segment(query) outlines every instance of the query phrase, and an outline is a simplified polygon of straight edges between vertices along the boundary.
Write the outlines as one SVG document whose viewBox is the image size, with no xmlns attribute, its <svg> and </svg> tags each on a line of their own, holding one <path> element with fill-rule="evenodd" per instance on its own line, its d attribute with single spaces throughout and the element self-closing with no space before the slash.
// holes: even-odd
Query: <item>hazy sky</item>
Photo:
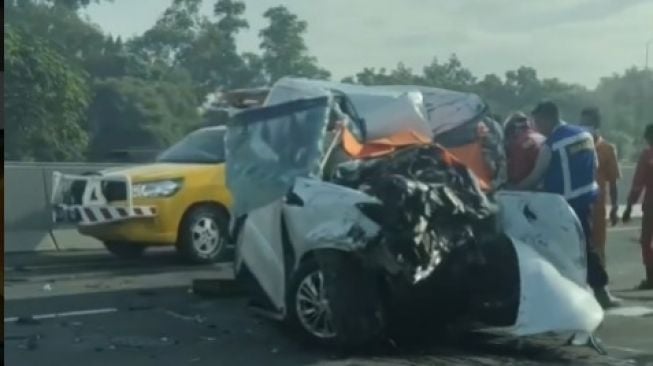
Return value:
<svg viewBox="0 0 653 366">
<path fill-rule="evenodd" d="M 653 39 L 653 0 L 284 0 L 246 0 L 246 17 L 251 27 L 238 38 L 241 51 L 255 51 L 258 46 L 257 32 L 265 25 L 261 14 L 269 7 L 283 4 L 310 24 L 306 40 L 312 54 L 338 78 L 354 74 L 364 67 L 393 67 L 401 61 L 418 71 L 434 57 L 443 59 L 454 52 L 478 77 L 490 73 L 500 73 L 524 65 L 535 67 L 542 77 L 558 77 L 566 81 L 581 83 L 593 87 L 600 78 L 633 66 L 643 66 L 646 40 Z M 90 6 L 87 11 L 90 18 L 107 32 L 125 37 L 142 33 L 153 24 L 172 0 L 114 0 L 110 2 Z M 210 15 L 214 0 L 204 0 L 204 13 Z M 653 65 L 653 46 L 651 60 Z"/>
</svg>

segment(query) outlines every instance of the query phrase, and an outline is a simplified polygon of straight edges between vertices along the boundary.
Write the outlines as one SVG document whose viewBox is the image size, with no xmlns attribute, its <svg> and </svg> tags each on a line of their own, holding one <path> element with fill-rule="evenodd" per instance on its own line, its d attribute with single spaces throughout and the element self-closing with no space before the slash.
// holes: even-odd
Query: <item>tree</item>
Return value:
<svg viewBox="0 0 653 366">
<path fill-rule="evenodd" d="M 155 25 L 141 36 L 131 40 L 129 44 L 129 50 L 144 57 L 147 62 L 159 69 L 167 68 L 174 70 L 181 68 L 186 70 L 195 83 L 198 100 L 202 100 L 207 94 L 219 90 L 247 86 L 260 81 L 260 70 L 252 68 L 261 66 L 254 55 L 239 55 L 236 42 L 236 36 L 240 31 L 248 28 L 248 23 L 243 17 L 245 6 L 243 2 L 235 0 L 218 0 L 214 6 L 214 14 L 218 20 L 212 20 L 199 14 L 201 0 L 173 0 L 171 6 L 166 9 Z"/>
<path fill-rule="evenodd" d="M 603 117 L 603 128 L 608 136 L 616 143 L 620 151 L 620 155 L 630 160 L 636 158 L 643 145 L 642 133 L 646 124 L 650 123 L 653 112 L 653 71 L 632 68 L 621 74 L 616 74 L 602 79 L 596 89 L 595 96 L 598 105 L 601 109 Z"/>
<path fill-rule="evenodd" d="M 484 96 L 492 112 L 503 119 L 510 113 L 514 111 L 513 94 L 509 87 L 506 86 L 501 78 L 494 74 L 488 74 L 474 86 L 473 91 L 479 95 Z"/>
<path fill-rule="evenodd" d="M 260 31 L 259 35 L 262 41 L 260 47 L 263 52 L 262 60 L 268 80 L 272 83 L 285 76 L 291 76 L 321 79 L 330 79 L 330 72 L 318 66 L 316 58 L 309 55 L 308 50 L 303 37 L 307 30 L 307 22 L 300 19 L 283 6 L 277 6 L 267 10 L 263 15 L 268 21 L 269 25 Z"/>
<path fill-rule="evenodd" d="M 382 85 L 387 84 L 419 85 L 463 91 L 472 89 L 476 80 L 472 73 L 463 66 L 454 53 L 445 64 L 440 64 L 435 57 L 430 64 L 424 67 L 421 74 L 416 74 L 409 68 L 400 62 L 395 69 L 388 73 L 386 69 L 382 68 L 377 72 L 374 68 L 365 68 L 354 77 L 345 78 L 348 80 L 355 81 L 364 85 Z"/>
<path fill-rule="evenodd" d="M 388 76 L 385 68 L 382 68 L 377 71 L 375 68 L 365 68 L 354 76 L 347 77 L 343 79 L 343 82 L 356 83 L 369 86 L 374 85 L 380 85 L 387 84 Z"/>
<path fill-rule="evenodd" d="M 85 7 L 93 3 L 100 3 L 106 1 L 112 2 L 114 0 L 45 0 L 45 2 L 54 5 L 62 6 L 63 7 L 67 7 L 73 10 L 77 10 L 81 8 Z"/>
<path fill-rule="evenodd" d="M 455 54 L 452 54 L 446 63 L 440 64 L 435 57 L 430 64 L 423 68 L 423 80 L 424 84 L 429 86 L 446 89 L 450 89 L 462 91 L 467 91 L 471 89 L 476 82 L 476 79 L 470 71 L 462 66 L 462 64 Z"/>
<path fill-rule="evenodd" d="M 81 19 L 73 6 L 74 0 L 64 1 L 48 1 L 22 0 L 18 1 L 5 3 L 4 7 L 6 24 L 9 24 L 25 33 L 29 33 L 36 37 L 72 62 L 82 65 L 85 59 L 95 54 L 104 52 L 105 38 L 100 29 Z"/>
<path fill-rule="evenodd" d="M 77 11 L 79 7 L 88 5 L 89 1 L 79 1 L 71 0 L 59 1 L 51 0 L 47 1 L 23 0 L 22 1 L 5 3 L 5 11 L 7 15 L 7 23 L 24 32 L 29 33 L 40 39 L 66 58 L 68 62 L 84 68 L 91 78 L 119 77 L 129 75 L 147 77 L 151 77 L 150 64 L 143 59 L 129 53 L 120 37 L 116 38 L 104 35 L 100 29 L 80 17 Z"/>
<path fill-rule="evenodd" d="M 148 81 L 130 77 L 112 78 L 96 82 L 95 89 L 96 96 L 89 109 L 91 138 L 91 158 L 101 159 L 112 151 L 134 148 L 158 150 L 166 147 L 180 139 L 191 127 L 199 125 L 196 98 L 191 84 L 182 85 L 164 81 Z"/>
<path fill-rule="evenodd" d="M 243 2 L 232 0 L 219 0 L 214 7 L 214 13 L 218 18 L 217 23 L 206 20 L 202 22 L 200 31 L 196 39 L 181 56 L 182 65 L 190 72 L 202 96 L 214 91 L 241 87 L 252 80 L 242 80 L 247 78 L 247 65 L 238 53 L 235 36 L 242 30 L 248 28 L 248 24 L 242 17 L 246 8 Z"/>
<path fill-rule="evenodd" d="M 171 5 L 167 8 L 151 29 L 147 30 L 143 35 L 130 40 L 129 45 L 129 50 L 143 56 L 150 63 L 155 63 L 160 62 L 169 66 L 173 66 L 179 63 L 180 56 L 190 48 L 198 37 L 202 24 L 205 20 L 200 16 L 199 11 L 202 0 L 173 0 Z"/>
<path fill-rule="evenodd" d="M 347 77 L 343 79 L 343 82 L 356 83 L 369 86 L 374 85 L 390 85 L 394 84 L 405 85 L 414 85 L 423 84 L 420 77 L 414 74 L 412 70 L 404 65 L 403 63 L 399 63 L 396 68 L 389 73 L 385 68 L 380 68 L 378 71 L 373 68 L 365 68 L 353 77 Z"/>
<path fill-rule="evenodd" d="M 10 25 L 5 27 L 4 42 L 4 61 L 6 65 L 4 106 L 6 135 L 5 144 L 6 160 L 52 161 L 65 161 L 82 160 L 87 144 L 87 135 L 83 128 L 89 95 L 83 70 L 69 64 L 65 58 L 32 34 L 24 32 Z"/>
</svg>

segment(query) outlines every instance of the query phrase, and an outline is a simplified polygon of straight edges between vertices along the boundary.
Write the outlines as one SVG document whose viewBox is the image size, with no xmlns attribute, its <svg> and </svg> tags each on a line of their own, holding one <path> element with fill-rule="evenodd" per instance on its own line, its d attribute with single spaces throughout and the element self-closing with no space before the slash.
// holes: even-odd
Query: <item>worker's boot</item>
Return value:
<svg viewBox="0 0 653 366">
<path fill-rule="evenodd" d="M 613 296 L 610 292 L 607 287 L 598 288 L 594 289 L 594 295 L 596 299 L 604 310 L 606 309 L 613 308 L 621 306 L 622 300 L 618 298 Z"/>
<path fill-rule="evenodd" d="M 638 290 L 653 290 L 653 280 L 645 279 L 635 288 Z"/>
<path fill-rule="evenodd" d="M 646 270 L 646 279 L 643 280 L 637 287 L 638 290 L 649 290 L 653 289 L 653 266 L 649 266 Z"/>
</svg>

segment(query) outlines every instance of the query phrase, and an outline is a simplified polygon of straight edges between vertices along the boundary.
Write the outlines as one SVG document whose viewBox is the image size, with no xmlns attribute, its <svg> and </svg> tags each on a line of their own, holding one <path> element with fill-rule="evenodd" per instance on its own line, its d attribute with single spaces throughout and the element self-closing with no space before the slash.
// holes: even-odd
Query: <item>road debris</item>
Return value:
<svg viewBox="0 0 653 366">
<path fill-rule="evenodd" d="M 111 339 L 110 343 L 118 348 L 124 348 L 141 349 L 150 348 L 165 347 L 174 345 L 178 343 L 174 340 L 168 337 L 158 337 L 160 338 L 141 336 L 123 336 L 117 337 Z"/>
<path fill-rule="evenodd" d="M 128 311 L 143 311 L 155 309 L 155 307 L 154 305 L 146 304 L 138 304 L 136 305 L 131 305 L 127 307 Z"/>
<path fill-rule="evenodd" d="M 192 293 L 199 296 L 210 297 L 234 297 L 243 296 L 245 293 L 244 289 L 234 280 L 212 279 L 194 279 L 192 282 Z"/>
<path fill-rule="evenodd" d="M 32 351 L 37 349 L 39 345 L 39 341 L 43 338 L 42 335 L 37 333 L 38 334 L 31 335 L 26 337 L 23 343 L 21 343 L 18 347 L 18 348 L 27 350 Z"/>
<path fill-rule="evenodd" d="M 152 297 L 157 295 L 157 292 L 153 290 L 149 290 L 145 289 L 146 290 L 140 290 L 136 293 L 140 296 L 147 297 Z"/>
<path fill-rule="evenodd" d="M 166 310 L 165 313 L 166 314 L 170 316 L 181 320 L 195 322 L 199 324 L 201 324 L 205 323 L 206 319 L 206 318 L 200 315 L 192 315 L 194 316 L 181 314 L 171 310 Z"/>
</svg>

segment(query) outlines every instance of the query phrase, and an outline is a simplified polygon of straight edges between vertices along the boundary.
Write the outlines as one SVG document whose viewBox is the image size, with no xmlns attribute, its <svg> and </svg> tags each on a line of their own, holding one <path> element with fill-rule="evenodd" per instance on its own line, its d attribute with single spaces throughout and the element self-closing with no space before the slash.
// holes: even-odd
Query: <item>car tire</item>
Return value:
<svg viewBox="0 0 653 366">
<path fill-rule="evenodd" d="M 294 331 L 297 335 L 305 341 L 316 344 L 329 345 L 334 344 L 336 337 L 335 330 L 331 329 L 331 334 L 326 334 L 329 332 L 316 332 L 310 327 L 305 311 L 307 310 L 304 303 L 302 292 L 307 290 L 308 281 L 323 281 L 323 277 L 316 261 L 311 259 L 303 262 L 299 267 L 292 277 L 290 281 L 286 298 L 286 304 L 287 312 L 286 321 L 290 329 Z M 317 286 L 318 291 L 324 291 L 323 287 Z M 325 314 L 325 316 L 330 316 L 330 314 Z M 327 321 L 331 322 L 330 317 Z"/>
<path fill-rule="evenodd" d="M 203 264 L 216 262 L 222 255 L 226 246 L 229 222 L 229 218 L 225 211 L 218 207 L 210 205 L 202 205 L 191 208 L 185 215 L 180 226 L 179 237 L 177 245 L 178 253 L 187 261 L 197 264 Z"/>
<path fill-rule="evenodd" d="M 123 259 L 136 259 L 142 257 L 146 247 L 143 245 L 128 242 L 112 241 L 108 241 L 103 243 L 108 251 L 117 257 Z"/>
<path fill-rule="evenodd" d="M 319 344 L 336 347 L 346 351 L 359 349 L 368 346 L 381 339 L 385 324 L 382 302 L 374 278 L 347 253 L 334 250 L 320 256 L 319 260 L 309 260 L 302 264 L 292 278 L 289 288 L 287 302 L 288 315 L 287 320 L 293 328 L 299 331 L 306 340 Z M 310 315 L 306 299 L 309 295 L 307 283 L 312 281 L 318 292 L 316 308 L 325 307 L 327 320 L 331 324 L 323 331 L 317 332 L 309 325 Z"/>
</svg>

